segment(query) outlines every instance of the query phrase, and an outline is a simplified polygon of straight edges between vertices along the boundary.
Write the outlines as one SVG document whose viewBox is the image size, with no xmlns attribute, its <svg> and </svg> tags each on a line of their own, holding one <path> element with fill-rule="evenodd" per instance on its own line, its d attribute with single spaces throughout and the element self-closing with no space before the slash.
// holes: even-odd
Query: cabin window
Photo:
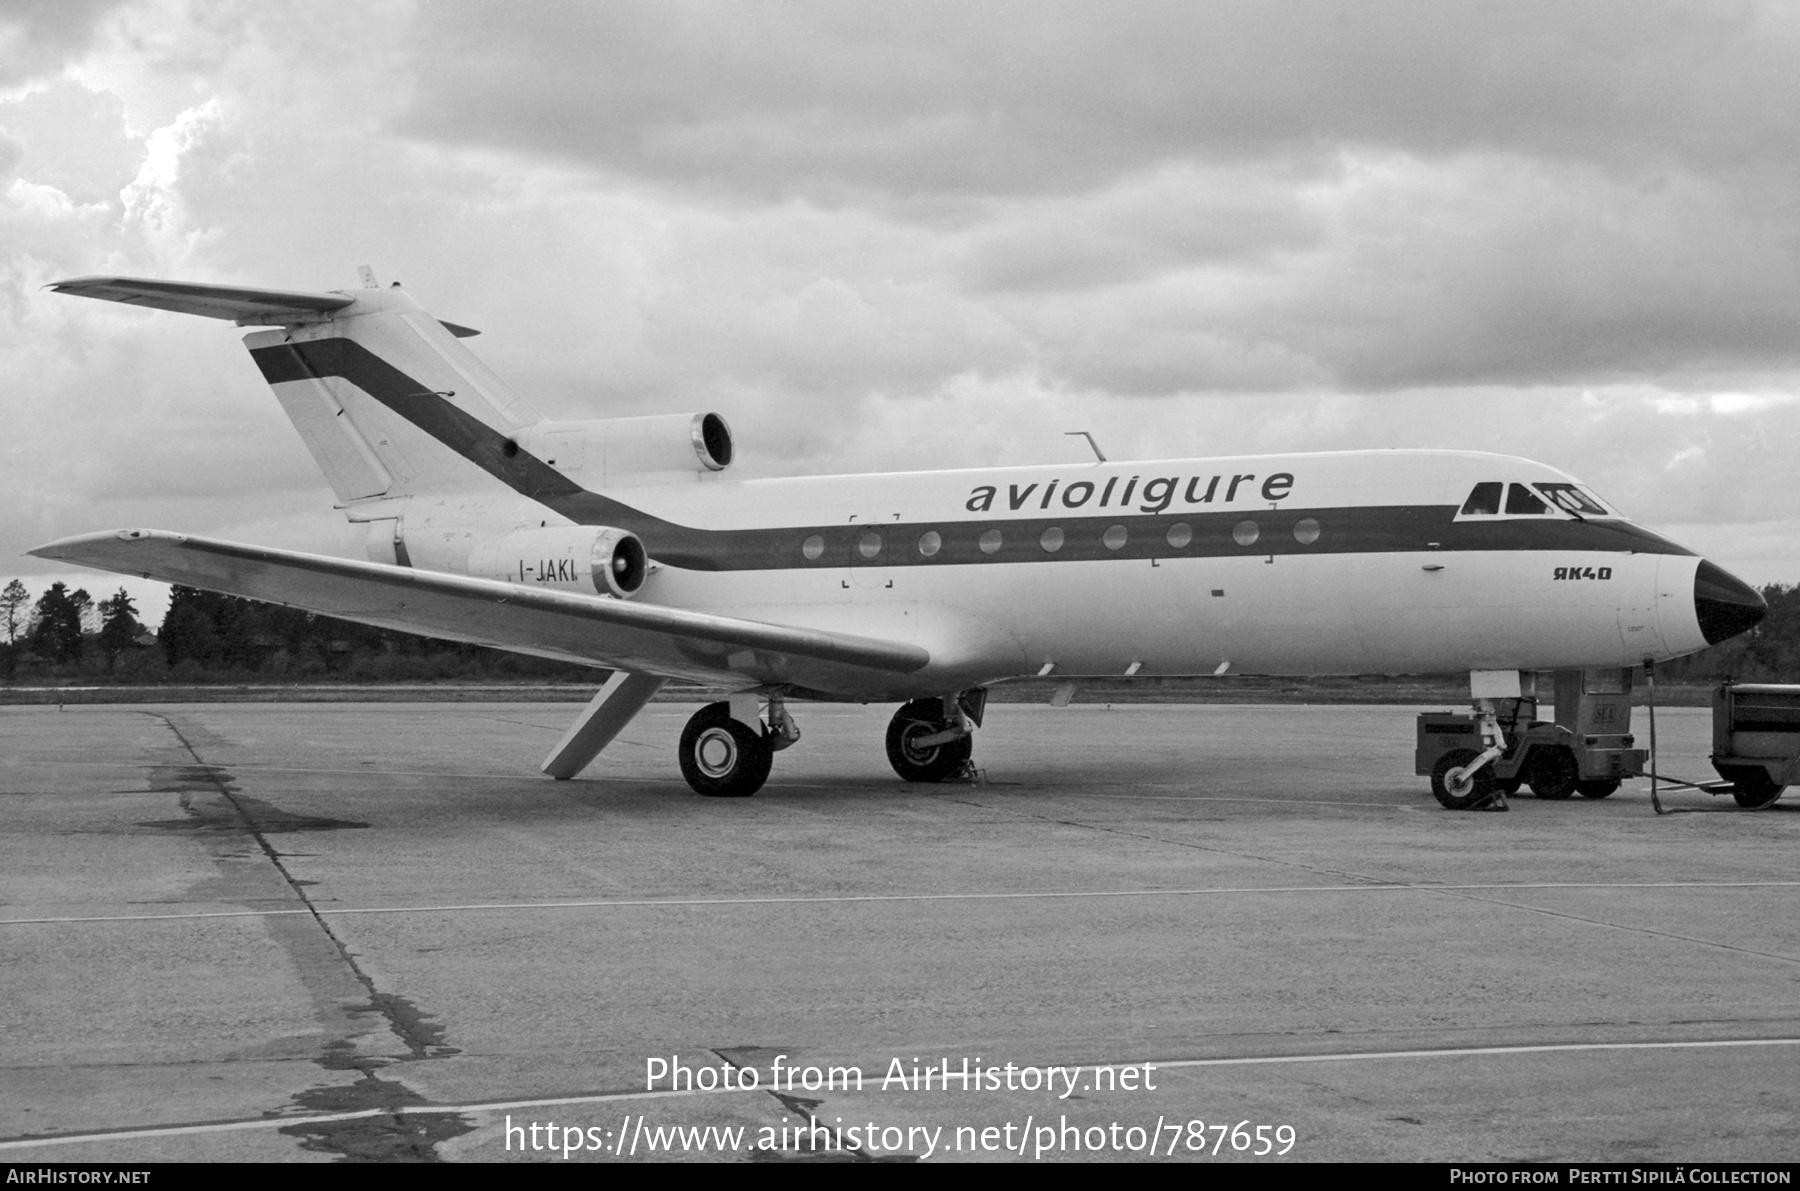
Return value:
<svg viewBox="0 0 1800 1191">
<path fill-rule="evenodd" d="M 873 559 L 879 554 L 882 548 L 882 536 L 874 531 L 864 535 L 858 543 L 858 553 L 865 559 Z"/>
<path fill-rule="evenodd" d="M 1476 484 L 1461 509 L 1462 515 L 1494 515 L 1499 513 L 1503 486 L 1501 482 L 1484 482 Z"/>
<path fill-rule="evenodd" d="M 1176 549 L 1183 549 L 1189 545 L 1193 536 L 1193 532 L 1190 526 L 1184 522 L 1178 522 L 1170 526 L 1166 534 L 1166 540 L 1169 546 Z"/>
<path fill-rule="evenodd" d="M 991 529 L 981 534 L 978 540 L 979 549 L 986 554 L 993 554 L 1001 549 L 1003 542 L 1002 532 L 998 529 Z"/>
<path fill-rule="evenodd" d="M 1550 513 L 1549 506 L 1521 483 L 1511 483 L 1509 487 L 1505 511 L 1509 515 L 1541 515 Z"/>
<path fill-rule="evenodd" d="M 1057 527 L 1052 527 L 1043 531 L 1040 540 L 1040 546 L 1046 553 L 1053 553 L 1059 551 L 1065 542 L 1065 535 L 1063 530 Z"/>
<path fill-rule="evenodd" d="M 815 534 L 806 538 L 802 545 L 802 553 L 807 560 L 817 560 L 824 552 L 824 540 L 822 535 Z"/>
<path fill-rule="evenodd" d="M 1249 546 L 1254 544 L 1258 539 L 1260 531 L 1257 523 L 1253 520 L 1242 520 L 1233 528 L 1233 540 L 1241 546 Z"/>
<path fill-rule="evenodd" d="M 1565 511 L 1578 516 L 1607 516 L 1606 509 L 1590 496 L 1571 483 L 1536 483 L 1535 487 L 1554 504 Z"/>
<path fill-rule="evenodd" d="M 1119 550 L 1125 545 L 1128 537 L 1127 529 L 1122 525 L 1113 525 L 1102 534 L 1102 544 L 1109 550 Z"/>
<path fill-rule="evenodd" d="M 918 539 L 917 548 L 921 556 L 928 558 L 933 557 L 940 551 L 942 543 L 941 535 L 935 531 L 927 531 Z"/>
<path fill-rule="evenodd" d="M 1315 518 L 1303 518 L 1296 523 L 1293 529 L 1293 535 L 1298 544 L 1309 545 L 1317 541 L 1321 534 L 1321 525 Z"/>
</svg>

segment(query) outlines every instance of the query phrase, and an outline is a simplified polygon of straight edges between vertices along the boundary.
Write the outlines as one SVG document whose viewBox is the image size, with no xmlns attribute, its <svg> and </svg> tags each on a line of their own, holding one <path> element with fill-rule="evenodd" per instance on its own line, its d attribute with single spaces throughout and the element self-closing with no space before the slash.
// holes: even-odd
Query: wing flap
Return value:
<svg viewBox="0 0 1800 1191">
<path fill-rule="evenodd" d="M 275 290 L 125 277 L 86 276 L 50 283 L 49 289 L 62 293 L 238 322 L 247 325 L 275 325 L 329 313 L 351 304 L 354 299 L 347 294 Z"/>
<path fill-rule="evenodd" d="M 929 663 L 929 652 L 913 644 L 515 585 L 493 581 L 267 548 L 152 530 L 122 530 L 66 538 L 29 551 L 34 556 L 282 604 L 359 623 L 598 666 L 740 687 L 788 682 L 825 690 L 860 686 L 872 675 L 909 675 Z"/>
</svg>

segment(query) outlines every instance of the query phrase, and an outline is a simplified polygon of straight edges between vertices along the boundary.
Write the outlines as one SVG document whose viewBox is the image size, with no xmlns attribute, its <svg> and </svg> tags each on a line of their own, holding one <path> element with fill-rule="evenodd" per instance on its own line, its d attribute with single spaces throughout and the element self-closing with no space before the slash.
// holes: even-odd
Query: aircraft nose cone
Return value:
<svg viewBox="0 0 1800 1191">
<path fill-rule="evenodd" d="M 1717 644 L 1751 629 L 1763 619 L 1767 612 L 1767 605 L 1759 593 L 1710 561 L 1701 560 L 1696 574 L 1694 599 L 1699 626 L 1708 644 Z"/>
</svg>

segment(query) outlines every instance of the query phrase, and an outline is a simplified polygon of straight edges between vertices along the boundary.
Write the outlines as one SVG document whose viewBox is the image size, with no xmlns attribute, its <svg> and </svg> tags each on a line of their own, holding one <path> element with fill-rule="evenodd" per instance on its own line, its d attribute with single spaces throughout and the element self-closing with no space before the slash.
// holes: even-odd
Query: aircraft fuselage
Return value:
<svg viewBox="0 0 1800 1191">
<path fill-rule="evenodd" d="M 510 527 L 607 524 L 638 534 L 656 564 L 638 599 L 666 606 L 865 634 L 924 645 L 933 662 L 915 676 L 824 693 L 878 701 L 1028 675 L 1350 674 L 1625 665 L 1688 654 L 1708 644 L 1695 600 L 1698 556 L 1614 513 L 1581 517 L 1547 504 L 1536 514 L 1462 513 L 1476 484 L 1574 484 L 1563 472 L 1526 460 L 1474 452 L 1376 451 L 751 480 L 713 476 L 591 493 L 572 468 L 557 489 L 529 499 L 497 475 L 490 492 L 369 501 L 352 516 L 398 518 L 412 566 L 470 574 L 470 547 Z M 576 589 L 579 580 L 540 559 L 516 558 L 495 578 Z"/>
</svg>

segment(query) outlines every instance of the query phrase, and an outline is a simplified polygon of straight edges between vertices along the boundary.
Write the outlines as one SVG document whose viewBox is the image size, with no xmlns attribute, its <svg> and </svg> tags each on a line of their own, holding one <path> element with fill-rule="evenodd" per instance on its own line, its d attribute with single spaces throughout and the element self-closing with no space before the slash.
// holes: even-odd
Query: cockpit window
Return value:
<svg viewBox="0 0 1800 1191">
<path fill-rule="evenodd" d="M 1485 481 L 1475 484 L 1460 510 L 1459 517 L 1480 516 L 1546 516 L 1562 512 L 1576 518 L 1615 516 L 1589 491 L 1577 484 L 1566 482 L 1518 482 Z"/>
<path fill-rule="evenodd" d="M 1534 485 L 1549 500 L 1565 511 L 1578 516 L 1607 516 L 1607 510 L 1590 496 L 1571 483 L 1541 482 Z"/>
<path fill-rule="evenodd" d="M 1541 515 L 1550 513 L 1549 507 L 1521 483 L 1511 483 L 1509 487 L 1505 512 L 1510 515 Z"/>
<path fill-rule="evenodd" d="M 1462 515 L 1493 515 L 1499 513 L 1503 485 L 1499 482 L 1484 482 L 1476 484 L 1461 510 Z"/>
</svg>

